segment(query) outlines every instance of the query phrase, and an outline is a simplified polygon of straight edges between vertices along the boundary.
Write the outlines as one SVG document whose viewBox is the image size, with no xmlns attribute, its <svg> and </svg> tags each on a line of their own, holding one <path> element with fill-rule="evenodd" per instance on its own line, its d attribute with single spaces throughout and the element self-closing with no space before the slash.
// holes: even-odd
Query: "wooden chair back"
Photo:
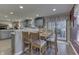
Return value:
<svg viewBox="0 0 79 59">
<path fill-rule="evenodd" d="M 29 39 L 29 37 L 28 32 L 22 32 L 22 37 L 24 41 L 28 41 Z"/>
<path fill-rule="evenodd" d="M 34 40 L 38 40 L 39 38 L 39 32 L 31 32 L 30 35 L 30 39 Z"/>
</svg>

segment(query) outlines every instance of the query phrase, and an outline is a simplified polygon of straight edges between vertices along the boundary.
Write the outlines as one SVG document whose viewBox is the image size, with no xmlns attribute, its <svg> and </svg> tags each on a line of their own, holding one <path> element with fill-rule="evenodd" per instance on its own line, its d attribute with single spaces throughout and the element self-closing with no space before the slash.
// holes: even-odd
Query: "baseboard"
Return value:
<svg viewBox="0 0 79 59">
<path fill-rule="evenodd" d="M 15 55 L 20 55 L 24 52 L 22 51 L 19 52 L 14 54 Z"/>
<path fill-rule="evenodd" d="M 70 41 L 69 42 L 69 43 L 73 50 L 76 55 L 78 55 L 77 51 L 75 49 Z"/>
</svg>

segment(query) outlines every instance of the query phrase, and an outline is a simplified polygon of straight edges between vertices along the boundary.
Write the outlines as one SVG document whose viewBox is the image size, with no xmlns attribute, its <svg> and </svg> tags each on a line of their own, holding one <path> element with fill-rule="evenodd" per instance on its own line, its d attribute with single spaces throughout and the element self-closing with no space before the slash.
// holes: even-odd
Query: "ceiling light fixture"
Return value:
<svg viewBox="0 0 79 59">
<path fill-rule="evenodd" d="M 39 17 L 39 14 L 37 14 L 36 17 Z"/>
<path fill-rule="evenodd" d="M 10 12 L 11 15 L 15 13 L 14 12 Z"/>
<path fill-rule="evenodd" d="M 32 19 L 32 18 L 33 17 L 29 18 Z"/>
<path fill-rule="evenodd" d="M 4 16 L 6 18 L 9 16 Z"/>
<path fill-rule="evenodd" d="M 23 9 L 23 6 L 18 7 L 21 9 Z"/>
<path fill-rule="evenodd" d="M 56 11 L 55 7 L 53 10 L 54 11 Z"/>
</svg>

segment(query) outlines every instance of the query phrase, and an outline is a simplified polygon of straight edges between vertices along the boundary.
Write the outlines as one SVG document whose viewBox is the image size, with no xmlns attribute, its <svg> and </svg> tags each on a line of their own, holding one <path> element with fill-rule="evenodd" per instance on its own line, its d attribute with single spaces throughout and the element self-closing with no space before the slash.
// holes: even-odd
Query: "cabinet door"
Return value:
<svg viewBox="0 0 79 59">
<path fill-rule="evenodd" d="M 0 31 L 0 39 L 4 39 L 12 37 L 10 35 L 10 31 Z"/>
</svg>

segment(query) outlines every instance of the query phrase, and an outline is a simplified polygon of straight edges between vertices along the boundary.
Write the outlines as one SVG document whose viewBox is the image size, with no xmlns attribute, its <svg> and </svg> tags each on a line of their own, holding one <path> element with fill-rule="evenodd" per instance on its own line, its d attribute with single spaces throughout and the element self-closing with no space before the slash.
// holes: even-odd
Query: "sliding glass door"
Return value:
<svg viewBox="0 0 79 59">
<path fill-rule="evenodd" d="M 66 20 L 61 20 L 56 22 L 57 24 L 57 28 L 56 26 L 57 30 L 57 36 L 58 40 L 66 40 Z"/>
<path fill-rule="evenodd" d="M 56 26 L 55 25 L 55 21 L 51 21 L 51 20 L 47 22 L 47 29 L 50 30 L 54 33 L 55 31 L 55 26 L 56 28 L 57 34 L 57 39 L 59 40 L 66 41 L 66 20 L 62 20 L 56 21 L 57 26 Z"/>
</svg>

